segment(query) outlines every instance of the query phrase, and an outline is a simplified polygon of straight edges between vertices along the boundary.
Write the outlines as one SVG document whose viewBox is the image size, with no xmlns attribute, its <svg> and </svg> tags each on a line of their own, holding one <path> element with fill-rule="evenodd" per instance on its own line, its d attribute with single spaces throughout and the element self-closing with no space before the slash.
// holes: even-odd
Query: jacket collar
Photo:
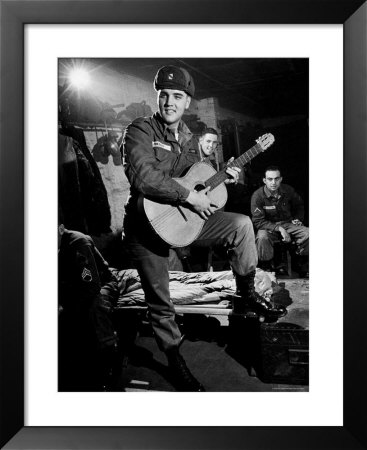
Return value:
<svg viewBox="0 0 367 450">
<path fill-rule="evenodd" d="M 152 115 L 153 125 L 164 135 L 167 140 L 176 140 L 174 134 L 163 121 L 158 111 Z M 183 145 L 188 142 L 192 138 L 193 134 L 192 133 L 184 122 L 181 119 L 178 126 L 179 142 L 182 146 Z"/>
<path fill-rule="evenodd" d="M 275 197 L 269 189 L 268 189 L 266 185 L 264 187 L 264 192 L 267 198 L 274 197 L 274 198 L 279 198 L 283 194 L 282 185 L 280 185 L 280 186 L 277 193 L 278 194 L 277 197 Z"/>
</svg>

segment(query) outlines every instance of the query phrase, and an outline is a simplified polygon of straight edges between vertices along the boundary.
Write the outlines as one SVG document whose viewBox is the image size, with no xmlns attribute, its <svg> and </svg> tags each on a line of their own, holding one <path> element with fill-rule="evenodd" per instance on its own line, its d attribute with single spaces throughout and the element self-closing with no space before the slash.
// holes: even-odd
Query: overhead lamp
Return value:
<svg viewBox="0 0 367 450">
<path fill-rule="evenodd" d="M 84 89 L 88 86 L 90 82 L 90 78 L 89 73 L 84 69 L 80 68 L 76 68 L 71 70 L 69 74 L 69 78 L 70 84 L 74 87 L 78 89 Z"/>
</svg>

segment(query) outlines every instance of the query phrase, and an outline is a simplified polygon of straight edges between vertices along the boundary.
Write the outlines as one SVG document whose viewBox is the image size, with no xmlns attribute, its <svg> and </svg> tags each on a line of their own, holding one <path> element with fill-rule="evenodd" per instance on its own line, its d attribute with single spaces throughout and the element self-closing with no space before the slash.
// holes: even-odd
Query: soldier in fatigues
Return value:
<svg viewBox="0 0 367 450">
<path fill-rule="evenodd" d="M 282 178 L 280 170 L 277 166 L 269 166 L 265 171 L 263 180 L 264 186 L 256 190 L 252 195 L 251 204 L 252 220 L 257 231 L 256 242 L 259 258 L 259 266 L 265 270 L 271 270 L 273 265 L 274 253 L 274 245 L 278 242 L 290 243 L 294 241 L 296 248 L 297 270 L 301 277 L 308 277 L 309 232 L 309 228 L 303 225 L 304 215 L 304 207 L 303 200 L 293 187 L 286 184 L 282 184 Z M 278 274 L 282 274 L 282 265 L 278 267 L 274 267 L 278 272 Z"/>
<path fill-rule="evenodd" d="M 59 324 L 59 390 L 105 390 L 109 373 L 112 368 L 117 349 L 117 336 L 112 323 L 112 312 L 118 296 L 118 282 L 100 253 L 95 246 L 91 237 L 76 231 L 67 230 L 61 223 L 59 229 L 59 252 L 58 256 L 59 272 L 59 303 L 60 307 Z"/>
<path fill-rule="evenodd" d="M 195 243 L 204 246 L 220 245 L 226 249 L 231 266 L 236 277 L 237 287 L 244 300 L 243 304 L 249 305 L 262 314 L 278 317 L 286 313 L 285 309 L 270 303 L 256 293 L 254 287 L 254 278 L 257 261 L 257 255 L 253 227 L 249 217 L 238 214 L 216 211 L 207 194 L 209 187 L 201 191 L 189 190 L 172 178 L 181 176 L 184 170 L 201 160 L 197 141 L 181 119 L 185 111 L 189 106 L 195 89 L 192 77 L 185 69 L 174 66 L 164 66 L 158 71 L 154 81 L 154 87 L 157 92 L 158 111 L 153 116 L 135 119 L 127 128 L 123 140 L 123 153 L 127 157 L 126 173 L 131 185 L 131 196 L 127 206 L 124 227 L 126 241 L 137 269 L 140 275 L 146 301 L 149 307 L 151 321 L 158 345 L 165 352 L 178 389 L 184 391 L 204 391 L 203 387 L 191 373 L 179 351 L 181 333 L 175 321 L 175 311 L 170 298 L 168 264 L 169 246 L 154 233 L 146 219 L 139 211 L 138 201 L 143 195 L 151 200 L 172 205 L 183 204 L 197 213 L 206 222 Z M 237 181 L 239 176 L 239 168 L 227 168 L 228 177 Z"/>
</svg>

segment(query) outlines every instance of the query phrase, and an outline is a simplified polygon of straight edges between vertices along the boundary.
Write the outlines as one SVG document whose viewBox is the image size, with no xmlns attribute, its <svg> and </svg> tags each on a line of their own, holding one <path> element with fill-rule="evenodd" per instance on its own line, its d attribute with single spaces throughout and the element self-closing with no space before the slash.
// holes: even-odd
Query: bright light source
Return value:
<svg viewBox="0 0 367 450">
<path fill-rule="evenodd" d="M 80 69 L 74 69 L 70 72 L 69 77 L 70 83 L 75 87 L 79 89 L 83 89 L 87 87 L 89 85 L 90 79 L 89 74 L 86 70 L 82 69 L 78 68 Z"/>
</svg>

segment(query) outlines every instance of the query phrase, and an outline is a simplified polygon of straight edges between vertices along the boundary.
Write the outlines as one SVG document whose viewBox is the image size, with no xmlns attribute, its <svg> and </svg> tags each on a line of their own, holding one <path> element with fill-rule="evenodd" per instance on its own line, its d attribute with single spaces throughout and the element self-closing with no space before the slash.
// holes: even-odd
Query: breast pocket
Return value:
<svg viewBox="0 0 367 450">
<path fill-rule="evenodd" d="M 198 154 L 195 148 L 190 148 L 186 154 L 186 158 L 189 163 L 193 164 L 199 161 L 200 161 L 199 155 Z"/>
<path fill-rule="evenodd" d="M 265 214 L 271 217 L 276 216 L 277 212 L 277 210 L 275 206 L 264 206 L 264 210 Z"/>
<path fill-rule="evenodd" d="M 158 147 L 153 147 L 155 157 L 159 162 L 166 161 L 170 161 L 175 158 L 171 151 Z"/>
</svg>

